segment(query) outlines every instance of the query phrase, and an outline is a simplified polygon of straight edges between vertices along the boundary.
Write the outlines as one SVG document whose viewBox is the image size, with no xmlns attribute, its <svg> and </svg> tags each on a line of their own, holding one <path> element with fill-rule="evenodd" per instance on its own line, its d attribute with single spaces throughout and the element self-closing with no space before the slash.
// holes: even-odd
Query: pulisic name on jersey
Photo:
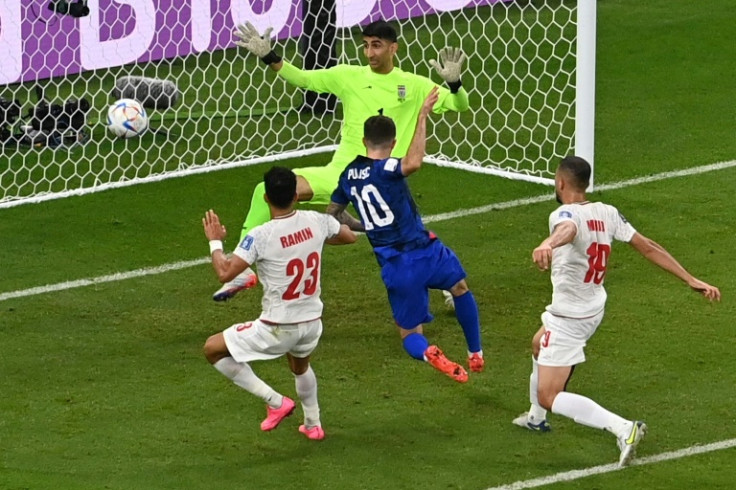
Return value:
<svg viewBox="0 0 736 490">
<path fill-rule="evenodd" d="M 311 228 L 307 227 L 294 233 L 289 234 L 285 236 L 280 236 L 280 241 L 283 249 L 306 241 L 314 237 L 313 233 Z"/>
<path fill-rule="evenodd" d="M 360 180 L 368 178 L 370 175 L 370 167 L 366 167 L 361 169 L 351 168 L 348 169 L 348 176 L 347 176 L 349 180 L 354 180 L 358 179 Z"/>
</svg>

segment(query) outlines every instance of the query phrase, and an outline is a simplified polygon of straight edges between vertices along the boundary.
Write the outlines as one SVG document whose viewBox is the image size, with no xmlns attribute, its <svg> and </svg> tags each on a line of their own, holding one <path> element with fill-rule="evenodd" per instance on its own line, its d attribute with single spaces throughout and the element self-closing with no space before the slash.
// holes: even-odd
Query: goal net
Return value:
<svg viewBox="0 0 736 490">
<path fill-rule="evenodd" d="M 232 167 L 334 151 L 342 118 L 340 102 L 290 87 L 257 59 L 234 46 L 233 26 L 250 20 L 260 31 L 272 26 L 278 52 L 297 66 L 317 68 L 339 63 L 363 63 L 360 26 L 379 18 L 391 21 L 398 27 L 400 47 L 397 65 L 442 83 L 426 62 L 445 46 L 460 46 L 468 56 L 462 81 L 470 96 L 470 110 L 461 114 L 447 113 L 433 119 L 428 140 L 428 162 L 550 184 L 558 157 L 574 152 L 592 160 L 592 111 L 595 28 L 595 0 L 234 0 L 225 3 L 208 0 L 31 0 L 0 3 L 0 103 L 0 208 Z M 154 79 L 175 89 L 174 98 L 148 106 L 149 129 L 139 136 L 122 140 L 106 129 L 107 108 L 122 94 L 114 88 L 126 77 Z M 584 8 L 592 29 L 580 34 Z"/>
</svg>

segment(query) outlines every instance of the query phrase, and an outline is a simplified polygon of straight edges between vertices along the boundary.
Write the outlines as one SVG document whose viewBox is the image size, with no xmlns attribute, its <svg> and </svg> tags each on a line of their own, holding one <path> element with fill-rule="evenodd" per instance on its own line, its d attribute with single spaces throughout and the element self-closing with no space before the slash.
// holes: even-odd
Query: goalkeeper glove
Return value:
<svg viewBox="0 0 736 490">
<path fill-rule="evenodd" d="M 452 93 L 457 93 L 461 85 L 460 76 L 462 69 L 462 65 L 465 59 L 465 54 L 458 48 L 453 48 L 447 47 L 439 51 L 440 63 L 433 59 L 429 61 L 429 64 L 436 69 L 439 74 L 448 84 Z"/>
<path fill-rule="evenodd" d="M 256 29 L 249 21 L 244 24 L 240 24 L 234 33 L 240 40 L 235 42 L 236 45 L 246 49 L 260 58 L 267 65 L 280 62 L 283 59 L 272 50 L 271 45 L 270 35 L 273 29 L 272 27 L 267 28 L 262 37 Z"/>
</svg>

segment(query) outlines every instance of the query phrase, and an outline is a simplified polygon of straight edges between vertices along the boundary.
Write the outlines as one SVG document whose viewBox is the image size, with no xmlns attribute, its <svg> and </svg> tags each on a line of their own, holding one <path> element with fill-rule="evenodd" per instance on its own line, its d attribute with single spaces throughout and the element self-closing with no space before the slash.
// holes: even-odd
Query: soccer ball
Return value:
<svg viewBox="0 0 736 490">
<path fill-rule="evenodd" d="M 130 138 L 142 134 L 148 128 L 148 118 L 145 110 L 140 103 L 133 99 L 120 99 L 111 105 L 108 111 L 107 124 L 108 129 L 116 136 L 126 138 Z"/>
</svg>

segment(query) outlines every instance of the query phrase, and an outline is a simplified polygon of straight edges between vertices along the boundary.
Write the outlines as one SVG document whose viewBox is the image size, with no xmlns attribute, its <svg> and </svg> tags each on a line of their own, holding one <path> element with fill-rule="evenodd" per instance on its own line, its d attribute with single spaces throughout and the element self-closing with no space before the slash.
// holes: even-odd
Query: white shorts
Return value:
<svg viewBox="0 0 736 490">
<path fill-rule="evenodd" d="M 259 320 L 232 325 L 223 332 L 226 345 L 233 359 L 238 362 L 248 362 L 256 360 L 266 360 L 278 358 L 288 353 L 297 358 L 303 358 L 309 356 L 315 349 L 322 332 L 322 323 L 320 318 L 312 321 L 293 324 L 285 324 L 277 325 L 267 324 Z"/>
<path fill-rule="evenodd" d="M 603 317 L 604 312 L 602 311 L 594 316 L 580 319 L 576 318 L 559 317 L 545 311 L 541 317 L 545 332 L 540 341 L 540 350 L 538 358 L 538 364 L 543 366 L 560 367 L 567 367 L 576 365 L 585 361 L 584 348 L 588 339 L 594 334 Z"/>
</svg>

